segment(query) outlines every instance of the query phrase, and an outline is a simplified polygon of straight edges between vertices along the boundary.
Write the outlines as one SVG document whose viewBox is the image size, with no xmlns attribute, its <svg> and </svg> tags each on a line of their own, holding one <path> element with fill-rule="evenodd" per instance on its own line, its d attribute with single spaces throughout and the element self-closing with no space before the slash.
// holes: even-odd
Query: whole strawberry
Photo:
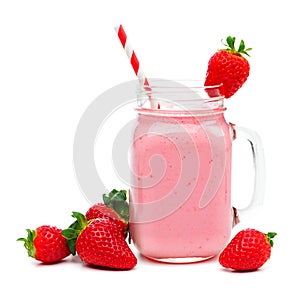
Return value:
<svg viewBox="0 0 300 300">
<path fill-rule="evenodd" d="M 126 201 L 127 197 L 126 196 L 126 191 L 122 190 L 118 191 L 114 189 L 107 195 L 103 195 L 103 203 L 99 203 L 95 204 L 89 208 L 85 215 L 87 220 L 90 220 L 98 218 L 109 218 L 114 221 L 123 233 L 126 238 L 128 230 L 129 212 L 129 207 Z"/>
<path fill-rule="evenodd" d="M 63 235 L 68 239 L 74 242 L 73 246 L 75 249 L 71 251 L 72 253 L 76 251 L 81 260 L 88 264 L 115 269 L 121 269 L 128 270 L 134 268 L 137 263 L 137 259 L 129 247 L 124 237 L 124 234 L 118 225 L 114 221 L 113 219 L 105 217 L 101 218 L 98 218 L 87 221 L 84 215 L 77 212 L 73 212 L 73 216 L 77 218 L 77 224 L 75 228 L 70 227 L 64 230 L 63 231 Z"/>
<path fill-rule="evenodd" d="M 120 231 L 116 224 L 111 222 L 107 219 L 94 219 L 81 233 L 78 237 L 76 244 L 77 253 L 80 258 L 85 262 L 93 265 L 117 269 L 133 269 L 137 263 L 137 259 L 127 244 L 122 233 Z"/>
<path fill-rule="evenodd" d="M 37 260 L 47 263 L 52 263 L 57 262 L 61 260 L 71 254 L 67 245 L 67 241 L 62 235 L 62 230 L 57 228 L 53 226 L 44 225 L 39 227 L 35 230 L 26 229 L 28 234 L 27 238 L 20 238 L 16 241 L 23 241 L 24 245 L 28 252 L 28 256 L 35 258 Z"/>
<path fill-rule="evenodd" d="M 92 220 L 98 218 L 104 218 L 112 220 L 120 230 L 123 234 L 125 238 L 127 235 L 127 230 L 128 224 L 122 219 L 120 217 L 114 210 L 108 207 L 103 203 L 97 203 L 89 208 L 85 215 L 87 220 Z"/>
<path fill-rule="evenodd" d="M 221 253 L 219 257 L 219 262 L 223 267 L 241 271 L 248 271 L 255 270 L 259 268 L 270 258 L 271 252 L 271 248 L 273 245 L 273 238 L 277 235 L 273 231 L 266 234 L 254 229 L 250 229 L 241 230 L 231 241 Z"/>
<path fill-rule="evenodd" d="M 236 51 L 235 46 L 235 42 L 236 38 L 230 36 L 226 38 L 227 44 L 223 44 L 226 46 L 226 49 L 222 49 L 218 51 L 210 58 L 206 75 L 205 86 L 211 86 L 218 85 L 222 84 L 222 91 L 225 97 L 225 98 L 229 98 L 233 95 L 240 89 L 247 79 L 249 75 L 250 70 L 250 66 L 248 60 L 242 55 L 247 55 L 249 56 L 247 52 L 251 50 L 251 48 L 245 48 L 244 40 L 241 40 L 239 47 Z"/>
</svg>

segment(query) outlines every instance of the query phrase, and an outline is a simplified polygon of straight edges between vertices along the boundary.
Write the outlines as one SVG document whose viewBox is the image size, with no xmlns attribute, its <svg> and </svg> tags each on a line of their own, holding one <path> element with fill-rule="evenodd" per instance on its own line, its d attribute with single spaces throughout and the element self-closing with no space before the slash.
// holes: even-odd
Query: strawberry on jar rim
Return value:
<svg viewBox="0 0 300 300">
<path fill-rule="evenodd" d="M 225 98 L 229 98 L 233 96 L 243 85 L 247 79 L 249 75 L 250 71 L 250 66 L 248 61 L 243 55 L 249 56 L 248 52 L 253 48 L 246 48 L 243 40 L 241 40 L 238 49 L 235 48 L 235 42 L 236 38 L 229 36 L 226 40 L 227 44 L 223 45 L 227 48 L 218 50 L 209 60 L 208 65 L 205 82 L 205 86 L 209 86 L 222 85 L 222 92 Z"/>
</svg>

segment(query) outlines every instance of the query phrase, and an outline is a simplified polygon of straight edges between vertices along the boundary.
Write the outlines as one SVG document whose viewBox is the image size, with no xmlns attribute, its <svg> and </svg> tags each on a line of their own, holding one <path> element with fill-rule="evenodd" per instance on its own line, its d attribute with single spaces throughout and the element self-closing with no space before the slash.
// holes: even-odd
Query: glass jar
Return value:
<svg viewBox="0 0 300 300">
<path fill-rule="evenodd" d="M 253 151 L 254 164 L 256 171 L 254 190 L 252 200 L 248 208 L 253 207 L 260 199 L 262 189 L 263 167 L 263 152 L 258 136 L 251 131 L 240 129 L 225 120 L 224 115 L 224 99 L 220 86 L 208 87 L 201 87 L 197 81 L 179 82 L 160 80 L 151 82 L 151 86 L 140 88 L 138 92 L 138 100 L 137 117 L 133 135 L 130 159 L 132 174 L 130 192 L 130 231 L 132 239 L 136 247 L 142 255 L 155 260 L 178 263 L 199 261 L 210 258 L 216 255 L 225 247 L 230 237 L 233 220 L 233 211 L 231 203 L 231 186 L 232 142 L 237 136 L 239 131 L 249 141 Z"/>
</svg>

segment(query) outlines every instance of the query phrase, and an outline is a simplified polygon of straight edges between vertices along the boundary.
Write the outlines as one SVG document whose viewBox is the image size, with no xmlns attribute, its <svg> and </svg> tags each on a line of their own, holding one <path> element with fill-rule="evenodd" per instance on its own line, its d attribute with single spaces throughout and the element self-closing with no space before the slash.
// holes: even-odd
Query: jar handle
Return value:
<svg viewBox="0 0 300 300">
<path fill-rule="evenodd" d="M 233 226 L 239 222 L 239 218 L 238 211 L 240 212 L 242 216 L 250 212 L 254 211 L 252 210 L 263 203 L 265 190 L 265 163 L 264 152 L 261 140 L 259 136 L 255 131 L 229 123 L 232 130 L 232 134 L 233 140 L 240 138 L 242 138 L 248 141 L 251 147 L 253 160 L 254 172 L 254 184 L 252 197 L 250 203 L 244 208 L 238 210 L 235 208 L 233 208 L 233 216 L 234 214 Z"/>
</svg>

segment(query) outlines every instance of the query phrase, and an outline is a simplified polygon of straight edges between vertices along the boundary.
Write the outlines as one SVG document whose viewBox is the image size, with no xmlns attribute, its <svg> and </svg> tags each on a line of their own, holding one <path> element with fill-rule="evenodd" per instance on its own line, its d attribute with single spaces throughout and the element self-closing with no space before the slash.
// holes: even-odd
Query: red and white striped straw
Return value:
<svg viewBox="0 0 300 300">
<path fill-rule="evenodd" d="M 123 26 L 120 24 L 119 26 L 115 27 L 115 29 L 118 35 L 120 41 L 124 49 L 133 69 L 140 82 L 140 83 L 147 91 L 151 90 L 151 86 L 150 88 L 149 82 L 142 69 L 135 53 L 129 41 L 128 40 L 127 35 L 124 30 Z M 154 108 L 155 104 L 154 105 L 154 101 L 151 101 L 151 97 L 149 97 L 149 99 L 151 103 L 151 108 Z"/>
</svg>

